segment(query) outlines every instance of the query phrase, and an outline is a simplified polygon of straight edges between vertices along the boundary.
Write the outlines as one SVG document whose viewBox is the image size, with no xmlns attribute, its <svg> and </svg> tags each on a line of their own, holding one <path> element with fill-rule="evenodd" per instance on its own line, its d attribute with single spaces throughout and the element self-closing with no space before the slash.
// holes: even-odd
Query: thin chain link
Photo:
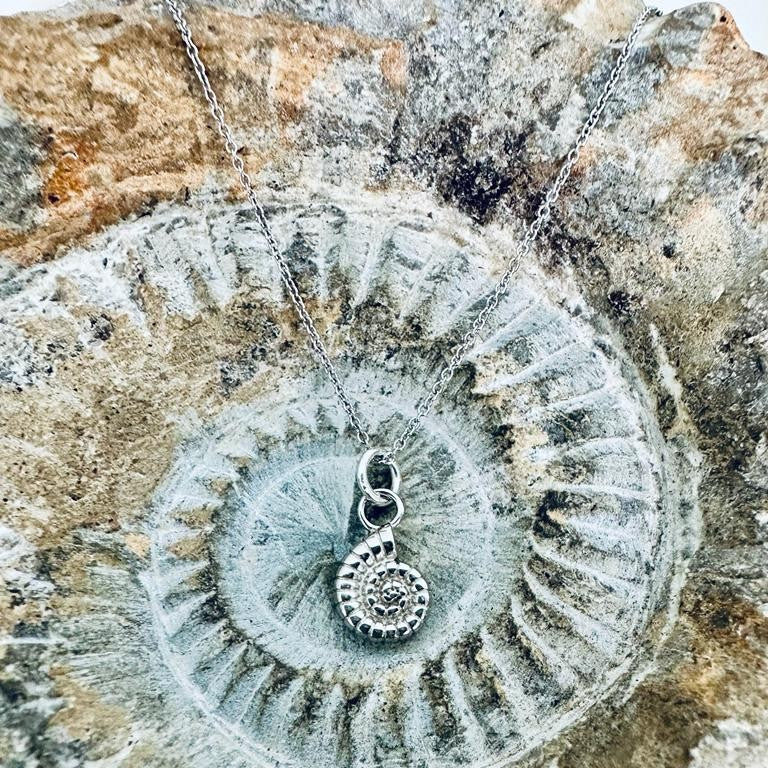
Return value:
<svg viewBox="0 0 768 768">
<path fill-rule="evenodd" d="M 656 8 L 646 8 L 635 21 L 606 83 L 552 184 L 538 207 L 534 218 L 500 278 L 464 335 L 455 347 L 448 362 L 443 368 L 427 394 L 419 402 L 416 411 L 390 449 L 380 456 L 383 461 L 390 462 L 408 443 L 418 430 L 460 365 L 475 340 L 506 293 L 512 278 L 525 258 L 529 255 L 540 232 L 551 216 L 552 210 L 578 159 L 581 151 L 609 101 L 625 69 L 643 25 L 650 16 L 662 14 Z M 330 380 L 359 442 L 370 449 L 371 439 L 360 418 L 357 405 L 347 393 L 305 304 L 295 280 L 285 259 L 281 253 L 264 209 L 256 195 L 250 175 L 246 171 L 231 130 L 216 96 L 178 0 L 164 0 L 179 31 L 192 67 L 201 85 L 212 116 L 242 187 L 253 210 L 270 252 L 278 266 L 281 278 L 302 325 L 309 338 L 310 347 Z"/>
<path fill-rule="evenodd" d="M 238 147 L 208 77 L 206 69 L 200 57 L 198 49 L 192 38 L 189 26 L 177 0 L 166 0 L 166 4 L 182 37 L 188 57 L 201 85 L 219 133 L 223 140 L 232 165 L 251 205 L 255 212 L 258 224 L 265 238 L 270 252 L 278 266 L 281 278 L 302 324 L 309 338 L 310 347 L 328 376 L 355 432 L 358 441 L 365 446 L 370 446 L 370 438 L 359 417 L 356 405 L 347 394 L 319 333 L 307 309 L 296 282 L 285 259 L 281 253 L 268 221 L 265 211 L 256 195 L 251 178 L 245 169 L 243 161 L 238 152 Z"/>
</svg>

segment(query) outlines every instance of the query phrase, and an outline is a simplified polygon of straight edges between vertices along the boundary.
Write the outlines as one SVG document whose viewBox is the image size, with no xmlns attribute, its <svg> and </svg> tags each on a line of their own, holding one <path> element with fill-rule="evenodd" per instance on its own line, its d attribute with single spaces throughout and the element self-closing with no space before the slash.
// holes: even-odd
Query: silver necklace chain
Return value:
<svg viewBox="0 0 768 768">
<path fill-rule="evenodd" d="M 390 448 L 377 453 L 380 460 L 390 463 L 420 429 L 424 420 L 463 361 L 464 357 L 504 296 L 522 261 L 529 255 L 542 228 L 551 217 L 552 209 L 578 160 L 580 153 L 616 88 L 631 56 L 642 26 L 650 16 L 662 14 L 656 8 L 646 8 L 638 17 L 625 41 L 608 79 L 572 147 L 566 156 L 557 175 L 549 188 L 502 275 L 473 320 L 469 328 L 454 348 L 450 358 L 425 396 L 420 400 L 416 410 Z M 251 179 L 238 152 L 238 147 L 210 81 L 180 4 L 177 0 L 164 1 L 179 31 L 192 67 L 202 87 L 204 96 L 237 176 L 255 215 L 270 252 L 278 266 L 281 278 L 309 340 L 311 349 L 330 380 L 358 441 L 370 450 L 372 440 L 361 420 L 356 402 L 348 394 L 309 313 L 289 266 L 279 248 L 264 209 L 257 196 Z"/>
</svg>

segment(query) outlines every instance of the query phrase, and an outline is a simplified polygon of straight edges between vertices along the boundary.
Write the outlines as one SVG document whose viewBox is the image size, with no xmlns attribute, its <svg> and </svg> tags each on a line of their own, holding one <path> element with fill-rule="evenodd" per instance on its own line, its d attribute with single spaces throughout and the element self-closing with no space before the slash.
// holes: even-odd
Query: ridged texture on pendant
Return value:
<svg viewBox="0 0 768 768">
<path fill-rule="evenodd" d="M 423 623 L 429 604 L 429 593 L 427 583 L 416 568 L 398 561 L 392 527 L 388 525 L 375 531 L 353 549 L 340 565 L 335 582 L 337 602 L 341 613 L 349 627 L 359 634 L 377 640 L 401 640 L 410 637 Z"/>
</svg>

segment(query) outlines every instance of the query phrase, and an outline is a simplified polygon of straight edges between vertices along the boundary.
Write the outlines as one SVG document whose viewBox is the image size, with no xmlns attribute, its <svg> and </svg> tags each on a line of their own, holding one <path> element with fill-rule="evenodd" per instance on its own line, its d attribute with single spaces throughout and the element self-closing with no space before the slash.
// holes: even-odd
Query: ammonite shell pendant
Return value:
<svg viewBox="0 0 768 768">
<path fill-rule="evenodd" d="M 427 583 L 416 569 L 397 560 L 396 549 L 392 526 L 386 525 L 375 530 L 349 553 L 340 566 L 335 583 L 338 606 L 345 621 L 354 631 L 368 638 L 379 640 L 399 640 L 409 638 L 422 624 L 429 605 L 429 593 Z"/>
</svg>

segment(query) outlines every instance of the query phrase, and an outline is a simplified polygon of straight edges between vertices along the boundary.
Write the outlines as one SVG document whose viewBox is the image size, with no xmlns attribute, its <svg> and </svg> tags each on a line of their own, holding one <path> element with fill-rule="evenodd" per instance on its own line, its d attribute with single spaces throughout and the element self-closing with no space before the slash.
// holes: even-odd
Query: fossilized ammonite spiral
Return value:
<svg viewBox="0 0 768 768">
<path fill-rule="evenodd" d="M 337 574 L 335 585 L 339 608 L 347 624 L 359 634 L 373 639 L 392 640 L 409 638 L 420 627 L 424 620 L 429 604 L 429 592 L 427 584 L 417 569 L 405 563 L 398 561 L 392 527 L 385 525 L 372 533 L 356 546 L 344 560 Z"/>
<path fill-rule="evenodd" d="M 84 614 L 72 602 L 56 624 L 56 663 L 114 705 L 134 713 L 136 732 L 149 733 L 191 768 L 237 766 L 344 768 L 494 766 L 551 739 L 628 680 L 639 680 L 674 611 L 692 502 L 680 458 L 662 439 L 642 384 L 620 344 L 565 277 L 554 279 L 527 265 L 423 430 L 399 456 L 408 511 L 396 529 L 397 559 L 387 529 L 371 536 L 358 519 L 357 450 L 326 378 L 318 371 L 282 297 L 279 276 L 248 211 L 203 196 L 183 205 L 163 205 L 70 255 L 29 272 L 4 302 L 4 315 L 15 319 L 2 336 L 16 387 L 29 387 L 46 376 L 39 350 L 62 349 L 70 327 L 74 355 L 87 348 L 108 381 L 123 381 L 132 406 L 101 390 L 90 409 L 105 419 L 84 429 L 102 430 L 112 446 L 114 413 L 154 414 L 154 427 L 131 430 L 115 460 L 128 490 L 155 471 L 146 507 L 111 527 L 82 525 L 68 562 L 85 573 L 75 583 Z M 460 215 L 425 199 L 404 203 L 381 194 L 307 197 L 305 193 L 271 202 L 269 216 L 335 359 L 372 432 L 383 439 L 399 433 L 515 244 L 508 234 L 481 232 Z M 336 597 L 336 576 L 346 555 L 365 539 L 371 556 L 363 574 L 342 569 L 342 605 L 355 617 L 354 600 L 381 620 L 369 633 L 412 632 L 406 643 L 374 643 L 343 625 Z M 50 317 L 58 346 L 37 346 L 24 340 L 30 317 Z M 139 446 L 164 459 L 137 472 L 123 456 Z M 415 563 L 429 584 L 429 614 L 423 623 L 427 594 L 418 574 L 396 563 Z M 93 317 L 115 317 L 108 343 Z M 79 383 L 65 402 L 81 402 L 87 389 Z"/>
<path fill-rule="evenodd" d="M 705 2 L 647 21 L 610 103 L 599 99 L 641 0 L 424 0 L 217 0 L 189 3 L 190 24 L 244 164 L 318 331 L 374 447 L 390 447 L 412 419 L 522 243 L 563 162 L 578 162 L 520 270 L 412 441 L 399 453 L 401 491 L 372 463 L 369 481 L 400 495 L 408 510 L 394 529 L 396 559 L 375 544 L 364 577 L 343 581 L 342 606 L 371 611 L 370 634 L 410 627 L 406 642 L 375 642 L 344 625 L 337 598 L 338 568 L 371 531 L 357 513 L 367 494 L 355 482 L 363 451 L 295 316 L 253 210 L 243 200 L 179 36 L 161 1 L 80 0 L 50 17 L 0 18 L 0 765 L 5 768 L 623 768 L 718 768 L 765 764 L 768 492 L 768 169 L 768 60 L 749 51 L 725 9 Z M 591 112 L 600 119 L 578 158 L 569 152 Z M 429 607 L 418 577 L 394 563 L 415 565 L 429 588 Z M 377 506 L 369 523 L 395 520 Z"/>
</svg>

